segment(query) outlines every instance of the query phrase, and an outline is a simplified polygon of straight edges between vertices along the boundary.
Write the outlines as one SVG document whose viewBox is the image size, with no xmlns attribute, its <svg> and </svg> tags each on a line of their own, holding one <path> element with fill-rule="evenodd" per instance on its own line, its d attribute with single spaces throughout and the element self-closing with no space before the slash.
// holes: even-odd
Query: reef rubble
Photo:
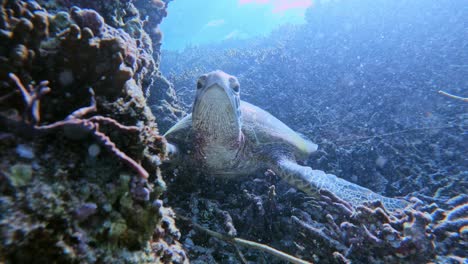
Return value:
<svg viewBox="0 0 468 264">
<path fill-rule="evenodd" d="M 411 205 L 401 211 L 389 212 L 378 201 L 355 207 L 329 193 L 321 191 L 318 199 L 309 197 L 289 186 L 270 171 L 255 176 L 253 180 L 244 181 L 217 179 L 208 179 L 193 172 L 178 171 L 176 176 L 168 180 L 169 184 L 166 198 L 177 213 L 210 230 L 262 243 L 296 257 L 316 263 L 464 263 L 468 252 L 466 232 L 468 212 L 466 204 L 468 196 L 462 193 L 445 202 L 431 203 L 410 196 Z M 243 257 L 249 262 L 262 263 L 283 263 L 277 258 L 263 253 L 253 248 L 245 247 L 238 248 L 199 231 L 186 221 L 178 222 L 182 232 L 181 240 L 192 263 L 242 262 Z M 185 175 L 192 175 L 189 182 Z"/>
</svg>

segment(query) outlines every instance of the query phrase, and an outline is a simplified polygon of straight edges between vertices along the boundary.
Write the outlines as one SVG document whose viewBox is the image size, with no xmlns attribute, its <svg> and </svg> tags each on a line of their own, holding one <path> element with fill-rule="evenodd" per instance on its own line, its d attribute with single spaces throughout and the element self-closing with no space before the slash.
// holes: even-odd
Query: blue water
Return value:
<svg viewBox="0 0 468 264">
<path fill-rule="evenodd" d="M 179 50 L 189 46 L 221 42 L 226 40 L 235 39 L 243 39 L 265 35 L 267 35 L 275 28 L 283 24 L 301 24 L 305 22 L 304 18 L 305 8 L 300 6 L 296 7 L 281 6 L 279 2 L 286 2 L 284 1 L 258 1 L 266 3 L 255 3 L 256 1 L 249 2 L 236 0 L 210 0 L 204 1 L 182 0 L 178 0 L 169 3 L 168 8 L 168 17 L 164 19 L 161 25 L 161 29 L 164 33 L 163 49 Z M 299 2 L 297 1 L 285 1 L 288 2 Z"/>
</svg>

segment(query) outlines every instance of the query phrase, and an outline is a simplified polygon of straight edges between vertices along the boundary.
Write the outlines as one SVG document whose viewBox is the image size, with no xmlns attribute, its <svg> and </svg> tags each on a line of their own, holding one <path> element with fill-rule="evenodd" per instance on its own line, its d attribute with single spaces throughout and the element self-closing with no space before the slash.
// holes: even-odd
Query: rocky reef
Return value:
<svg viewBox="0 0 468 264">
<path fill-rule="evenodd" d="M 448 87 L 458 94 L 466 82 L 461 66 L 468 57 L 463 44 L 462 24 L 457 23 L 462 14 L 455 0 L 442 7 L 435 1 L 414 1 L 410 7 L 422 10 L 409 24 L 401 1 L 394 1 L 388 6 L 380 0 L 369 0 L 351 15 L 345 11 L 354 0 L 344 1 L 335 9 L 320 0 L 306 15 L 307 24 L 297 27 L 282 27 L 267 38 L 235 43 L 226 49 L 221 45 L 188 49 L 183 53 L 165 53 L 165 60 L 161 61 L 162 33 L 158 26 L 165 17 L 170 0 L 0 0 L 0 263 L 189 263 L 284 263 L 279 259 L 249 247 L 239 247 L 196 230 L 191 222 L 217 232 L 262 243 L 305 260 L 320 263 L 464 263 L 468 257 L 468 211 L 466 149 L 462 135 L 467 135 L 465 105 L 435 93 L 439 88 Z M 308 197 L 286 184 L 270 171 L 235 180 L 212 178 L 195 172 L 163 167 L 165 140 L 159 135 L 190 110 L 194 82 L 198 75 L 219 68 L 238 77 L 242 87 L 242 98 L 269 111 L 320 145 L 320 150 L 306 164 L 335 174 L 389 196 L 405 196 L 412 204 L 400 212 L 388 212 L 379 202 L 354 207 L 329 193 L 320 192 L 317 198 Z M 169 76 L 164 78 L 159 68 L 162 62 Z M 416 37 L 413 27 L 423 28 Z M 399 11 L 386 13 L 382 9 Z"/>
<path fill-rule="evenodd" d="M 131 1 L 29 1 L 8 0 L 0 2 L 0 209 L 0 263 L 144 263 L 165 262 L 184 263 L 188 261 L 178 241 L 180 234 L 174 223 L 174 215 L 171 209 L 165 207 L 159 197 L 166 188 L 159 168 L 165 143 L 159 134 L 156 119 L 146 103 L 145 93 L 160 74 L 158 70 L 158 52 L 153 49 L 161 39 L 153 41 L 143 28 L 143 22 L 138 9 Z M 164 16 L 165 5 L 146 9 Z"/>
<path fill-rule="evenodd" d="M 466 134 L 467 130 L 466 102 L 442 96 L 436 91 L 443 89 L 466 97 L 466 62 L 468 54 L 465 48 L 462 7 L 458 1 L 430 1 L 341 0 L 335 1 L 318 1 L 306 12 L 306 24 L 299 26 L 284 26 L 265 38 L 242 40 L 189 48 L 181 52 L 163 51 L 162 70 L 177 89 L 181 104 L 188 112 L 195 93 L 194 80 L 200 75 L 218 68 L 240 79 L 241 98 L 268 111 L 319 145 L 319 151 L 303 163 L 312 167 L 329 172 L 388 196 L 404 196 L 414 204 L 401 213 L 390 213 L 376 203 L 354 208 L 325 193 L 318 200 L 307 197 L 279 180 L 275 175 L 260 173 L 237 181 L 207 180 L 193 172 L 176 171 L 169 187 L 168 202 L 186 216 L 212 230 L 227 233 L 234 227 L 238 237 L 262 242 L 304 259 L 319 263 L 463 263 L 468 259 L 466 231 L 468 179 Z M 194 230 L 190 225 L 182 225 L 182 239 L 193 262 L 202 263 L 219 261 L 226 262 L 241 260 L 235 247 Z M 254 262 L 281 263 L 277 260 L 254 250 L 241 248 L 244 258 Z M 232 220 L 228 226 L 225 221 L 227 213 Z"/>
</svg>

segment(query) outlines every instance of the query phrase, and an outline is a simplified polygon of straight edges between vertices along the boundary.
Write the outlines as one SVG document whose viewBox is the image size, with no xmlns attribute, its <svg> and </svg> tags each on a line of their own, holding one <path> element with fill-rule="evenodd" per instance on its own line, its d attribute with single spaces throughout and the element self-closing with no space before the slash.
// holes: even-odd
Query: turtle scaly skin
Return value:
<svg viewBox="0 0 468 264">
<path fill-rule="evenodd" d="M 371 201 L 380 200 L 388 210 L 403 209 L 408 202 L 400 199 L 384 197 L 368 189 L 344 180 L 334 175 L 300 165 L 295 160 L 303 160 L 317 150 L 317 145 L 304 138 L 269 113 L 251 104 L 240 100 L 240 87 L 238 79 L 221 71 L 215 71 L 203 75 L 198 79 L 197 90 L 192 113 L 181 120 L 166 132 L 165 136 L 168 142 L 168 155 L 172 157 L 172 161 L 192 168 L 196 168 L 204 174 L 225 177 L 232 177 L 250 174 L 258 170 L 272 169 L 279 176 L 290 184 L 310 195 L 317 195 L 319 190 L 326 190 L 355 206 Z"/>
</svg>

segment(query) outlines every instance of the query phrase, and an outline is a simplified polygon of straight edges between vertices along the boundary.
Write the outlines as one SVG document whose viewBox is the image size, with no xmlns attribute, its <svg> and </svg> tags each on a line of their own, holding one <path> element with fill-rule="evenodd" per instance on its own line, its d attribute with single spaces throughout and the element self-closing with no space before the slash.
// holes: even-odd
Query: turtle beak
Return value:
<svg viewBox="0 0 468 264">
<path fill-rule="evenodd" d="M 208 85 L 201 91 L 200 92 L 198 101 L 202 101 L 206 104 L 211 104 L 216 105 L 220 108 L 223 107 L 227 107 L 228 105 L 232 106 L 232 99 L 231 97 L 223 86 L 218 84 L 219 83 L 213 83 L 209 85 Z"/>
<path fill-rule="evenodd" d="M 208 90 L 214 88 L 219 88 L 223 90 L 229 95 L 229 88 L 228 90 L 229 85 L 223 77 L 219 74 L 214 74 L 209 76 L 206 78 L 205 89 L 203 90 Z"/>
<path fill-rule="evenodd" d="M 220 72 L 216 71 L 215 74 L 210 74 L 204 79 L 205 83 L 203 88 L 199 90 L 197 95 L 199 100 L 197 101 L 203 101 L 206 103 L 210 103 L 217 104 L 220 109 L 228 107 L 233 109 L 235 111 L 237 110 L 236 97 L 238 97 L 232 90 L 229 85 L 228 78 L 224 72 Z"/>
</svg>

